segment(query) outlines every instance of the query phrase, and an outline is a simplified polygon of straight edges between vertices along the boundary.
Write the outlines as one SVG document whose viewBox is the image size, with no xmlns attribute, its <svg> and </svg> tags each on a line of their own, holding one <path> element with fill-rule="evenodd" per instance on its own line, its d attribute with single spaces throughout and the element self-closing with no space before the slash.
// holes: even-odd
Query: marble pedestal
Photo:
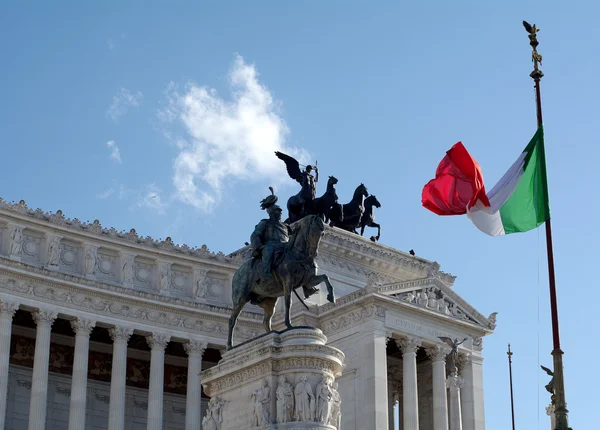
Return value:
<svg viewBox="0 0 600 430">
<path fill-rule="evenodd" d="M 281 332 L 273 332 L 227 351 L 217 365 L 200 373 L 205 393 L 212 398 L 203 421 L 203 430 L 238 430 L 271 429 L 302 430 L 307 429 L 334 430 L 339 428 L 341 399 L 336 389 L 335 377 L 340 375 L 343 367 L 344 354 L 338 349 L 326 345 L 327 339 L 319 329 L 301 327 Z"/>
</svg>

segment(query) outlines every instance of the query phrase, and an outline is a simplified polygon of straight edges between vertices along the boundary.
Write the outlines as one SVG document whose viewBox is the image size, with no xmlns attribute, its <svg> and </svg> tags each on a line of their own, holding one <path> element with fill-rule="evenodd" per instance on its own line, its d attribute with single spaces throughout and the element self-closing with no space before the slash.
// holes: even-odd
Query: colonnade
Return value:
<svg viewBox="0 0 600 430">
<path fill-rule="evenodd" d="M 37 309 L 32 312 L 33 319 L 36 325 L 36 338 L 30 399 L 28 430 L 44 430 L 46 421 L 51 331 L 52 326 L 58 316 L 57 312 L 47 309 Z M 78 430 L 85 428 L 89 344 L 90 334 L 98 321 L 77 317 L 70 321 L 75 334 L 75 342 L 68 430 Z M 132 326 L 113 326 L 108 328 L 113 344 L 108 430 L 125 430 L 125 398 L 127 355 L 127 342 L 135 330 Z M 145 337 L 151 351 L 147 425 L 147 430 L 163 430 L 163 402 L 165 349 L 171 338 L 171 334 L 157 331 Z M 198 339 L 190 339 L 183 345 L 188 357 L 188 371 L 185 430 L 201 430 L 201 381 L 198 375 L 202 369 L 202 357 L 207 345 L 205 341 Z M 9 367 L 12 319 L 19 306 L 17 302 L 2 300 L 0 304 L 0 429 L 5 427 L 7 400 L 7 386 Z"/>
</svg>

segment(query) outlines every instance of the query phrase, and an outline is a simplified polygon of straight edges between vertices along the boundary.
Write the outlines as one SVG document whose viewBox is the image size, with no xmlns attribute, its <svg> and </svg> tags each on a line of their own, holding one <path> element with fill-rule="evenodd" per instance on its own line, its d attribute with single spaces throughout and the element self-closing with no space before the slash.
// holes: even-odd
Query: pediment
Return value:
<svg viewBox="0 0 600 430">
<path fill-rule="evenodd" d="M 492 314 L 487 318 L 476 310 L 457 294 L 437 278 L 424 278 L 424 279 L 381 286 L 377 288 L 377 292 L 396 299 L 404 304 L 412 307 L 426 310 L 452 318 L 481 326 L 489 330 L 493 330 L 496 326 L 496 313 Z"/>
</svg>

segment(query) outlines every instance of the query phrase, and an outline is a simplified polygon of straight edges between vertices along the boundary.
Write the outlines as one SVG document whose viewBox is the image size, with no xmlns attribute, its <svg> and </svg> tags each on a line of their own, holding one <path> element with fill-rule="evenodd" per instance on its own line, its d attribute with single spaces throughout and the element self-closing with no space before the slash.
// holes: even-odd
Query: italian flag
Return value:
<svg viewBox="0 0 600 430">
<path fill-rule="evenodd" d="M 466 214 L 476 227 L 488 235 L 495 236 L 527 231 L 536 228 L 550 218 L 543 135 L 543 130 L 541 126 L 521 154 L 490 192 L 486 193 L 479 164 L 473 159 L 460 142 L 451 148 L 438 167 L 435 178 L 425 185 L 422 195 L 423 206 L 439 215 L 451 215 Z"/>
</svg>

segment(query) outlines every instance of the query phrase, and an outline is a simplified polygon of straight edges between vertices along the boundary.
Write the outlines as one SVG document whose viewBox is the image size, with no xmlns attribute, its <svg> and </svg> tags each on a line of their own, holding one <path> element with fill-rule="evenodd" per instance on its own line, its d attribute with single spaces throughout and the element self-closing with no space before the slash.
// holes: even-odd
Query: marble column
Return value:
<svg viewBox="0 0 600 430">
<path fill-rule="evenodd" d="M 356 428 L 366 429 L 371 428 L 384 429 L 388 428 L 388 394 L 387 371 L 387 345 L 388 337 L 386 332 L 380 328 L 367 326 L 365 335 L 356 341 L 357 348 L 361 349 L 361 372 L 360 381 L 357 381 L 362 393 L 359 392 L 362 400 L 361 409 L 356 415 L 357 419 Z"/>
<path fill-rule="evenodd" d="M 7 405 L 9 368 L 10 348 L 11 339 L 12 321 L 14 315 L 19 306 L 19 304 L 15 302 L 11 302 L 3 300 L 0 304 L 0 429 L 4 429 L 5 425 L 6 409 Z"/>
<path fill-rule="evenodd" d="M 407 337 L 396 341 L 402 352 L 403 362 L 403 430 L 419 430 L 419 416 L 418 403 L 417 380 L 416 353 L 421 344 L 421 340 L 413 337 Z"/>
<path fill-rule="evenodd" d="M 163 422 L 163 400 L 164 378 L 164 369 L 165 349 L 170 339 L 170 335 L 159 333 L 155 333 L 146 337 L 147 342 L 151 349 L 151 361 L 148 402 L 147 430 L 162 430 Z"/>
<path fill-rule="evenodd" d="M 451 374 L 447 379 L 446 383 L 447 383 L 449 395 L 449 430 L 462 430 L 462 416 L 461 409 L 460 390 L 463 385 L 463 379 L 456 374 Z"/>
<path fill-rule="evenodd" d="M 186 404 L 185 430 L 201 430 L 201 394 L 202 390 L 201 385 L 201 380 L 199 374 L 202 370 L 202 357 L 208 343 L 201 341 L 191 340 L 183 345 L 185 350 L 188 355 L 188 364 Z"/>
<path fill-rule="evenodd" d="M 389 430 L 396 430 L 398 424 L 399 425 L 398 416 L 396 406 L 399 400 L 399 394 L 402 388 L 401 386 L 401 382 L 397 381 L 389 381 L 388 386 L 388 414 Z M 388 379 L 391 377 L 388 373 Z"/>
<path fill-rule="evenodd" d="M 447 392 L 446 381 L 446 364 L 445 359 L 451 349 L 436 345 L 425 350 L 432 361 L 432 393 L 433 415 L 433 430 L 448 430 Z"/>
<path fill-rule="evenodd" d="M 96 323 L 95 321 L 78 318 L 77 320 L 71 321 L 71 325 L 75 333 L 75 345 L 70 402 L 69 421 L 69 430 L 85 430 L 87 384 L 89 353 L 89 336 Z"/>
<path fill-rule="evenodd" d="M 127 344 L 129 339 L 133 332 L 133 328 L 121 327 L 115 327 L 108 330 L 113 341 L 113 347 L 110 394 L 109 415 L 109 419 L 108 430 L 124 430 L 125 426 L 125 403 L 126 375 L 127 351 Z"/>
<path fill-rule="evenodd" d="M 51 335 L 51 328 L 57 316 L 57 313 L 49 310 L 40 310 L 32 313 L 33 318 L 37 326 L 32 382 L 28 430 L 44 430 L 46 422 L 47 397 L 48 385 L 49 359 Z"/>
<path fill-rule="evenodd" d="M 483 359 L 478 353 L 474 352 L 471 354 L 459 354 L 459 374 L 463 379 L 463 386 L 461 390 L 462 417 L 464 430 L 485 430 L 484 404 L 483 395 L 483 376 L 482 363 Z"/>
</svg>

